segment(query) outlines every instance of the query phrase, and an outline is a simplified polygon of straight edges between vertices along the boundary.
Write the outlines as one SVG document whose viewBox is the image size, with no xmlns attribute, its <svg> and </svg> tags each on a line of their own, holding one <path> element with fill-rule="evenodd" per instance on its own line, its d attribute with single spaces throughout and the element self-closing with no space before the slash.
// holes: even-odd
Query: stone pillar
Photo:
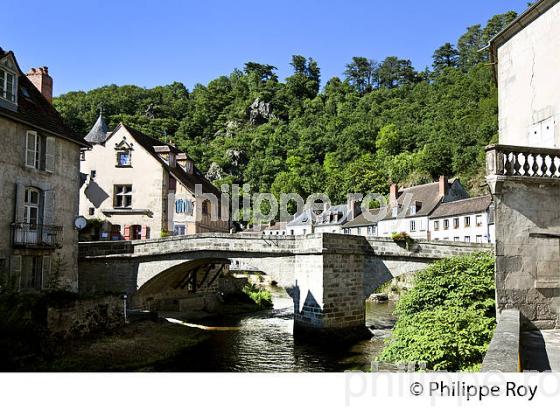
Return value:
<svg viewBox="0 0 560 410">
<path fill-rule="evenodd" d="M 295 286 L 290 292 L 294 301 L 294 333 L 295 337 L 302 336 L 319 337 L 318 341 L 324 338 L 340 341 L 371 337 L 371 333 L 365 328 L 365 300 L 363 294 L 364 256 L 361 243 L 356 243 L 351 249 L 334 249 L 334 241 L 339 241 L 347 246 L 350 238 L 339 235 L 330 235 L 324 234 L 321 239 L 331 244 L 323 243 L 323 253 L 314 255 L 297 255 L 294 263 L 295 277 Z M 330 244 L 333 249 L 329 249 Z"/>
</svg>

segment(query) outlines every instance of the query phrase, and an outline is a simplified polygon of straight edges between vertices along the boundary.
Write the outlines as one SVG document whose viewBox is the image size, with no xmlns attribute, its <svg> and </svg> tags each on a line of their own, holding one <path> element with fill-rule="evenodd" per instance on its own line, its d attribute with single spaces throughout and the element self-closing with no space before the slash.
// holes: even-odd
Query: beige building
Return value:
<svg viewBox="0 0 560 410">
<path fill-rule="evenodd" d="M 74 220 L 78 214 L 79 168 L 80 148 L 87 146 L 83 139 L 72 133 L 64 124 L 59 114 L 52 106 L 52 79 L 49 75 L 47 67 L 32 69 L 26 76 L 20 69 L 13 52 L 0 49 L 0 144 L 2 148 L 0 180 L 0 225 L 0 288 L 15 291 L 60 287 L 77 290 L 78 233 L 74 228 Z"/>
<path fill-rule="evenodd" d="M 534 3 L 491 41 L 489 46 L 499 91 L 499 119 L 500 127 L 499 144 L 487 147 L 487 179 L 495 204 L 496 266 L 496 291 L 497 310 L 518 309 L 525 329 L 541 328 L 560 328 L 560 129 L 557 125 L 560 118 L 560 77 L 557 72 L 560 65 L 560 0 L 541 0 Z"/>
<path fill-rule="evenodd" d="M 86 181 L 80 192 L 80 214 L 89 219 L 101 221 L 101 229 L 88 239 L 114 240 L 158 238 L 165 235 L 181 235 L 208 232 L 229 232 L 229 219 L 228 204 L 221 204 L 220 199 L 221 192 L 208 181 L 194 165 L 193 161 L 185 154 L 172 145 L 164 143 L 121 123 L 110 133 L 101 114 L 95 125 L 85 138 L 94 148 L 82 152 L 81 172 L 86 175 Z"/>
<path fill-rule="evenodd" d="M 560 100 L 557 93 L 560 88 L 560 77 L 557 72 L 560 65 L 560 53 L 552 51 L 560 50 L 560 4 L 554 0 L 544 0 L 536 3 L 493 39 L 490 46 L 492 59 L 497 68 L 496 72 L 499 94 L 499 114 L 500 144 L 549 148 L 560 148 L 560 127 L 555 126 L 560 119 Z"/>
</svg>

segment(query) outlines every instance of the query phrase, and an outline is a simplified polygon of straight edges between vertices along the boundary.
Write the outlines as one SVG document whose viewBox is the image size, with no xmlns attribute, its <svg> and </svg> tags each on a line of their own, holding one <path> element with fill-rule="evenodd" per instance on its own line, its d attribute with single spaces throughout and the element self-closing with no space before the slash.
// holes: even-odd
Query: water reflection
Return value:
<svg viewBox="0 0 560 410">
<path fill-rule="evenodd" d="M 375 327 L 375 336 L 370 340 L 362 341 L 350 346 L 324 345 L 294 341 L 293 336 L 293 302 L 283 290 L 277 288 L 273 293 L 274 309 L 270 311 L 255 313 L 239 318 L 226 318 L 204 324 L 210 326 L 227 326 L 239 329 L 228 331 L 210 331 L 210 339 L 200 346 L 190 351 L 159 370 L 190 371 L 287 372 L 336 372 L 353 369 L 368 370 L 373 359 L 383 348 L 383 340 L 388 334 L 394 323 L 392 315 L 393 303 L 379 304 L 368 302 L 366 306 L 366 325 Z"/>
</svg>

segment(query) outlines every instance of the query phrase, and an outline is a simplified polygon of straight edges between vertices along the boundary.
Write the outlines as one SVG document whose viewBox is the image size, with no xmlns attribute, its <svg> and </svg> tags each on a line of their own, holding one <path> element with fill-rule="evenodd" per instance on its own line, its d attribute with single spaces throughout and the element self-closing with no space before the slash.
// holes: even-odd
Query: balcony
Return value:
<svg viewBox="0 0 560 410">
<path fill-rule="evenodd" d="M 494 177 L 501 180 L 505 177 L 515 179 L 532 179 L 542 181 L 546 180 L 555 181 L 560 180 L 560 149 L 541 148 L 504 145 L 491 145 L 486 148 L 486 171 L 488 177 Z"/>
<path fill-rule="evenodd" d="M 62 247 L 63 231 L 63 227 L 61 226 L 46 225 L 23 223 L 14 223 L 11 225 L 12 243 L 14 247 L 19 247 L 41 249 L 53 249 Z"/>
</svg>

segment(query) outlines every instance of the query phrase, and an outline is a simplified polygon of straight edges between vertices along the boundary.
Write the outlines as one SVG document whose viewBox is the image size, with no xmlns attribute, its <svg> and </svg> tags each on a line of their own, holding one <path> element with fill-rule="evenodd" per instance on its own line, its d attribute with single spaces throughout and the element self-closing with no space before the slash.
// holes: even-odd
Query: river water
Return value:
<svg viewBox="0 0 560 410">
<path fill-rule="evenodd" d="M 371 340 L 361 341 L 349 346 L 342 347 L 337 345 L 327 346 L 308 342 L 295 341 L 293 337 L 293 302 L 282 289 L 273 289 L 274 309 L 232 318 L 224 318 L 210 323 L 205 320 L 204 325 L 216 326 L 219 330 L 208 330 L 209 340 L 175 359 L 161 370 L 169 371 L 232 372 L 339 372 L 347 370 L 369 370 L 373 359 L 381 352 L 384 342 L 394 324 L 393 303 L 378 304 L 373 302 L 366 302 L 366 325 L 375 328 Z"/>
</svg>

